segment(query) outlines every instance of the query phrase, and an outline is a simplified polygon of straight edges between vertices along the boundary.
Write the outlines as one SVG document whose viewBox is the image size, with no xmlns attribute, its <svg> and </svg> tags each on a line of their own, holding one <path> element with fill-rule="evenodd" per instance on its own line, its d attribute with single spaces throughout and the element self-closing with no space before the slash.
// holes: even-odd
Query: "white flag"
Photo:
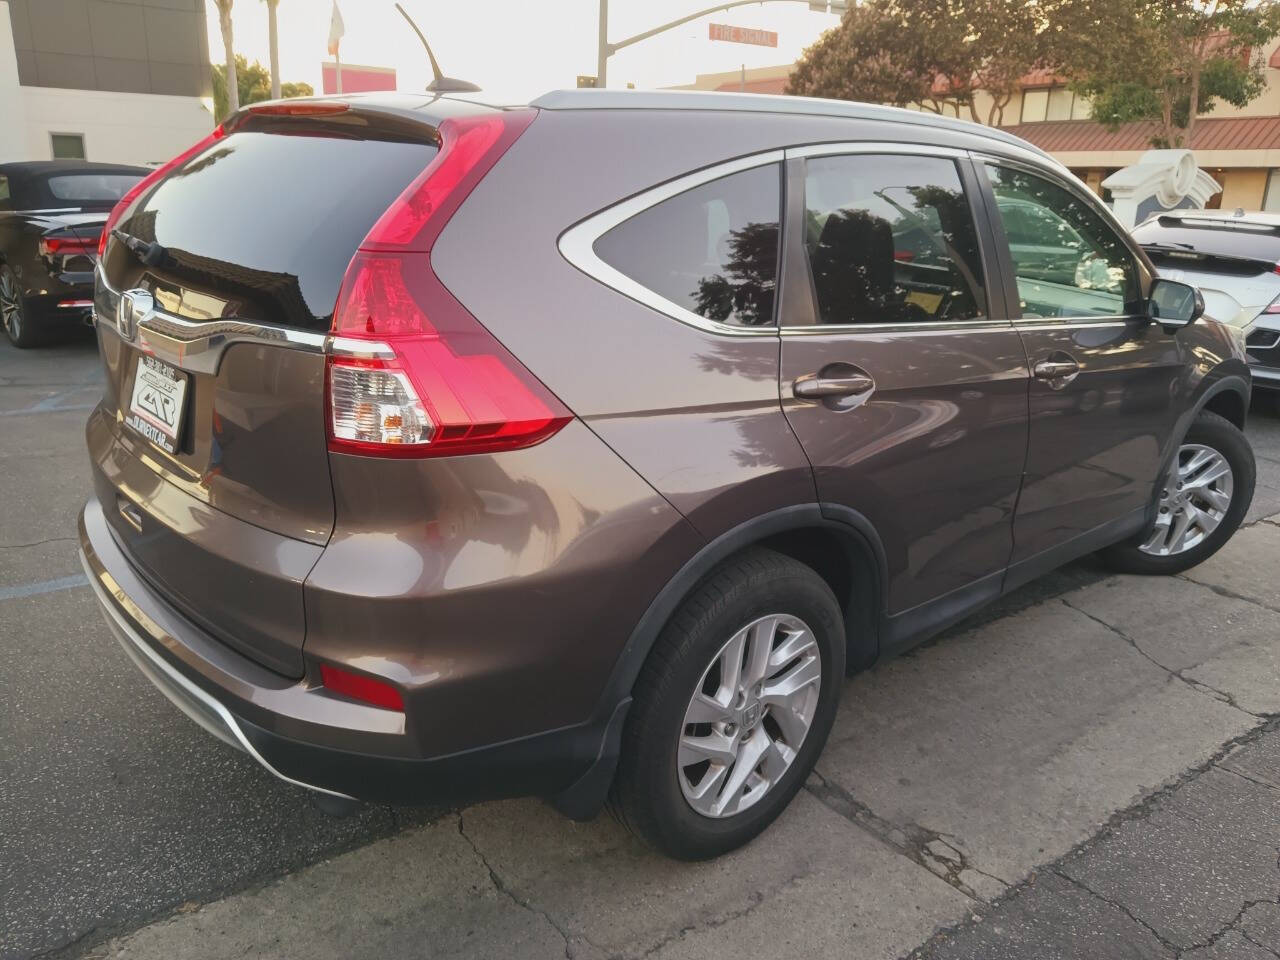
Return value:
<svg viewBox="0 0 1280 960">
<path fill-rule="evenodd" d="M 331 56 L 338 56 L 339 42 L 345 33 L 344 22 L 336 1 L 334 0 L 332 7 L 331 23 L 328 41 L 328 51 Z"/>
</svg>

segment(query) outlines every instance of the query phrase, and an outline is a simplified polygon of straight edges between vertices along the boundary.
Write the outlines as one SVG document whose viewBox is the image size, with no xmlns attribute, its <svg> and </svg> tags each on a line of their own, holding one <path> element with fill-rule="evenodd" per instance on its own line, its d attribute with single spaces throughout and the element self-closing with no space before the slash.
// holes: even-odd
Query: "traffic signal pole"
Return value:
<svg viewBox="0 0 1280 960">
<path fill-rule="evenodd" d="M 608 42 L 608 0 L 600 0 L 596 87 L 603 88 L 607 85 L 607 59 L 618 51 L 636 43 L 704 16 L 742 6 L 758 4 L 765 2 L 806 2 L 813 10 L 821 12 L 842 13 L 848 8 L 848 0 L 730 0 L 671 21 L 615 43 Z"/>
</svg>

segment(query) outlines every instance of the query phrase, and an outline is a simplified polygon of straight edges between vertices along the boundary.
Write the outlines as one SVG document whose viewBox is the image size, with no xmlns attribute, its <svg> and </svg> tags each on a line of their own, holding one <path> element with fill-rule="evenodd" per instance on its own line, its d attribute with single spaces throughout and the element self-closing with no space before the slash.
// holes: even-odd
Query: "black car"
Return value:
<svg viewBox="0 0 1280 960">
<path fill-rule="evenodd" d="M 114 205 L 150 171 L 144 167 L 65 160 L 0 164 L 0 319 L 8 339 L 18 347 L 34 346 L 59 327 L 91 321 L 93 276 L 103 224 Z"/>
</svg>

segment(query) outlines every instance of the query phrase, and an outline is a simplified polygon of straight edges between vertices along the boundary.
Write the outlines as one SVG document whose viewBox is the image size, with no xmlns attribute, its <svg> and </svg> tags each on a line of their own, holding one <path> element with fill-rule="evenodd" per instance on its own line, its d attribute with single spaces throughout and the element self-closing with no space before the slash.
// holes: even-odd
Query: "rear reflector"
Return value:
<svg viewBox="0 0 1280 960">
<path fill-rule="evenodd" d="M 93 307 L 94 301 L 89 299 L 76 299 L 74 300 L 62 300 L 57 303 L 57 307 L 63 309 L 84 309 Z"/>
<path fill-rule="evenodd" d="M 322 683 L 325 688 L 335 693 L 381 708 L 403 712 L 404 705 L 401 693 L 397 688 L 384 681 L 322 663 L 320 669 Z"/>
<path fill-rule="evenodd" d="M 571 413 L 455 299 L 431 269 L 430 249 L 445 224 L 473 188 L 531 122 L 535 111 L 523 110 L 444 120 L 440 127 L 441 148 L 423 172 L 378 220 L 347 268 L 335 309 L 332 329 L 336 337 L 329 361 L 327 388 L 331 451 L 375 456 L 422 457 L 503 451 L 533 445 L 553 435 L 571 419 Z"/>
<path fill-rule="evenodd" d="M 98 241 L 97 249 L 99 258 L 103 256 L 112 231 L 135 201 L 143 194 L 177 167 L 225 136 L 225 127 L 219 124 L 210 135 L 150 173 L 131 188 L 121 199 L 110 212 Z"/>
</svg>

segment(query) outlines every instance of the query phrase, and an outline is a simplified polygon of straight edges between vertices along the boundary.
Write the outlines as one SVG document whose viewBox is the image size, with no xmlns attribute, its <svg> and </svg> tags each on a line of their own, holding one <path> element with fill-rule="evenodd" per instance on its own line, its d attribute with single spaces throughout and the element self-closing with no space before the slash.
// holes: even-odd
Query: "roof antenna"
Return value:
<svg viewBox="0 0 1280 960">
<path fill-rule="evenodd" d="M 482 90 L 479 86 L 467 81 L 443 76 L 437 61 L 423 33 L 401 4 L 397 2 L 395 7 L 410 25 L 419 38 L 426 51 L 435 79 L 425 88 L 429 92 L 437 93 L 454 92 L 474 92 Z"/>
</svg>

